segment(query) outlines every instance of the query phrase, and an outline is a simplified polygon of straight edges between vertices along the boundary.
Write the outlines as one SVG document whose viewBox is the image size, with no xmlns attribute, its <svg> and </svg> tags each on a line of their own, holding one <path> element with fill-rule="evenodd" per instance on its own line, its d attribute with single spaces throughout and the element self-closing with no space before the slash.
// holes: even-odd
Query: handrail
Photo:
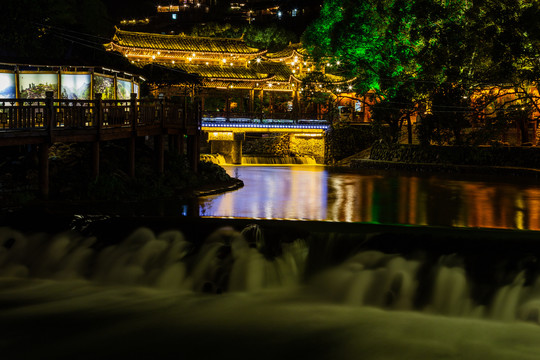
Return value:
<svg viewBox="0 0 540 360">
<path fill-rule="evenodd" d="M 96 99 L 92 100 L 68 99 L 54 99 L 51 93 L 49 97 L 36 99 L 0 99 L 0 137 L 8 131 L 19 131 L 50 130 L 48 132 L 72 129 L 102 130 L 116 128 L 124 128 L 132 130 L 143 127 L 154 126 L 160 126 L 167 128 L 187 129 L 189 127 L 196 127 L 200 125 L 200 114 L 193 110 L 192 104 L 180 103 L 162 99 L 152 100 L 146 100 L 137 99 L 135 93 L 129 100 L 102 100 L 100 94 L 96 94 Z"/>
</svg>

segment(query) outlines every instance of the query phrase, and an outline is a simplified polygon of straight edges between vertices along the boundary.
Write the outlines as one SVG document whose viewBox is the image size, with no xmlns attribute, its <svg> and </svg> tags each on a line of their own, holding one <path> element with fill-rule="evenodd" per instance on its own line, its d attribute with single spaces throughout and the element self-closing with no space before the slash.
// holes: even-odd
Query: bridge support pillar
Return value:
<svg viewBox="0 0 540 360">
<path fill-rule="evenodd" d="M 39 180 L 40 194 L 42 198 L 47 199 L 49 195 L 49 143 L 44 143 L 39 145 Z"/>
<path fill-rule="evenodd" d="M 239 133 L 241 132 L 237 133 L 233 133 L 233 139 L 231 149 L 231 159 L 233 164 L 242 164 L 242 144 L 245 139 L 245 133 Z"/>
<path fill-rule="evenodd" d="M 232 141 L 231 151 L 231 155 L 232 163 L 235 164 L 241 164 L 242 162 L 242 141 L 238 140 L 233 140 L 235 141 Z"/>
</svg>

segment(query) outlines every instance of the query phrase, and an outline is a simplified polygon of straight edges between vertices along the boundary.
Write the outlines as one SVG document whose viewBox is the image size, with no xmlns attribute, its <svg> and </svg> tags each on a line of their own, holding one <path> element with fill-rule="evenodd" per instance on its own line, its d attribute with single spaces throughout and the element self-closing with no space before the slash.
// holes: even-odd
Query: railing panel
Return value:
<svg viewBox="0 0 540 360">
<path fill-rule="evenodd" d="M 95 101 L 81 100 L 60 100 L 55 108 L 55 116 L 56 120 L 55 125 L 56 128 L 72 128 L 76 129 L 93 128 L 97 126 L 97 121 L 96 114 L 97 116 Z"/>
<path fill-rule="evenodd" d="M 208 111 L 204 111 L 203 116 L 204 120 L 208 122 L 221 122 L 242 123 L 253 123 L 276 124 L 282 123 L 305 124 L 324 124 L 328 123 L 327 114 L 305 113 L 294 114 L 290 112 L 276 113 L 272 113 L 266 112 L 262 113 L 258 112 L 232 112 L 228 114 L 222 112 Z"/>
<path fill-rule="evenodd" d="M 45 103 L 45 102 L 37 100 L 26 100 L 26 99 L 19 102 L 17 106 L 18 111 L 16 111 L 16 115 L 13 119 L 12 125 L 14 125 L 9 127 L 13 129 L 26 130 L 36 129 L 40 128 L 43 129 L 48 123 L 49 117 Z"/>
<path fill-rule="evenodd" d="M 113 100 L 76 100 L 45 98 L 43 99 L 0 99 L 0 130 L 5 131 L 17 130 L 48 129 L 52 132 L 73 129 L 91 129 L 124 128 L 135 129 L 142 126 L 154 126 L 158 125 L 183 129 L 199 125 L 201 120 L 200 103 L 192 103 L 168 101 L 163 99 L 155 100 L 141 100 L 133 99 L 121 101 Z"/>
<path fill-rule="evenodd" d="M 103 128 L 126 127 L 131 126 L 131 118 L 130 114 L 131 110 L 131 101 L 114 101 L 108 100 L 102 102 L 103 124 Z"/>
<path fill-rule="evenodd" d="M 159 124 L 160 118 L 160 110 L 158 106 L 154 103 L 142 102 L 139 106 L 138 110 L 139 114 L 138 124 L 143 125 L 148 125 Z"/>
</svg>

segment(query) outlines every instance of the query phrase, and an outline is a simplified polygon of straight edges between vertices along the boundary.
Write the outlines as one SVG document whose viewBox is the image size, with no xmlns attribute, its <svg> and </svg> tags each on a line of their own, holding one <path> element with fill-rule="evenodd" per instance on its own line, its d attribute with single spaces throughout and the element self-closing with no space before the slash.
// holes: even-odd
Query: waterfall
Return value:
<svg viewBox="0 0 540 360">
<path fill-rule="evenodd" d="M 493 286 L 490 297 L 480 302 L 477 289 L 492 282 L 481 283 L 470 274 L 458 255 L 429 256 L 386 252 L 361 246 L 343 247 L 343 240 L 331 233 L 322 242 L 312 235 L 298 235 L 285 228 L 271 236 L 260 226 L 253 224 L 239 231 L 229 226 L 216 229 L 203 239 L 187 239 L 179 229 L 156 233 L 148 228 L 139 228 L 124 239 L 103 239 L 71 232 L 55 234 L 24 234 L 9 228 L 0 228 L 0 320 L 4 329 L 0 349 L 6 358 L 76 359 L 94 359 L 105 353 L 115 357 L 169 358 L 181 354 L 183 358 L 257 359 L 366 359 L 370 360 L 412 358 L 447 359 L 537 359 L 539 354 L 540 279 L 527 269 L 518 270 L 510 281 Z"/>
<path fill-rule="evenodd" d="M 224 156 L 220 154 L 200 154 L 200 160 L 202 161 L 211 162 L 219 165 L 223 165 L 227 164 L 226 160 Z"/>
<path fill-rule="evenodd" d="M 538 322 L 540 310 L 540 277 L 532 284 L 526 283 L 524 271 L 518 272 L 513 281 L 492 290 L 492 299 L 480 303 L 473 298 L 474 286 L 464 267 L 452 257 L 443 256 L 436 264 L 430 265 L 421 260 L 398 254 L 386 254 L 377 250 L 367 250 L 354 253 L 338 265 L 329 268 L 323 263 L 316 264 L 312 258 L 310 275 L 305 272 L 308 253 L 317 251 L 308 247 L 309 239 L 302 239 L 271 246 L 258 225 L 252 225 L 239 232 L 231 228 L 216 229 L 199 247 L 184 238 L 180 231 L 172 230 L 156 235 L 148 228 L 140 228 L 118 244 L 107 246 L 98 251 L 95 238 L 84 238 L 67 232 L 50 237 L 43 235 L 26 236 L 8 228 L 0 230 L 0 277 L 45 278 L 60 280 L 83 279 L 105 284 L 133 285 L 216 293 L 231 291 L 255 291 L 267 288 L 297 285 L 304 281 L 306 286 L 332 301 L 355 306 L 373 306 L 386 309 L 416 311 L 460 317 L 484 317 L 504 321 L 521 320 Z M 425 296 L 429 296 L 424 306 L 417 306 L 419 296 Z M 429 266 L 429 278 L 421 277 L 419 271 Z"/>
<path fill-rule="evenodd" d="M 242 157 L 242 165 L 297 165 L 301 164 L 306 165 L 316 165 L 317 163 L 313 157 L 309 156 L 246 156 L 246 155 Z"/>
<path fill-rule="evenodd" d="M 258 156 L 244 155 L 242 158 L 242 165 L 317 165 L 315 158 L 308 156 L 266 156 L 262 155 Z M 214 163 L 220 165 L 225 165 L 229 164 L 224 156 L 220 154 L 201 154 L 200 157 L 201 161 L 205 161 Z"/>
</svg>

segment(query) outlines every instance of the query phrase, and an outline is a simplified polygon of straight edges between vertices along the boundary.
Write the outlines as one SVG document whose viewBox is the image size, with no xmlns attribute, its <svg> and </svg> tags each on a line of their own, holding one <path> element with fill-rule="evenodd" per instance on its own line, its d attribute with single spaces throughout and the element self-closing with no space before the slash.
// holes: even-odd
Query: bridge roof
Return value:
<svg viewBox="0 0 540 360">
<path fill-rule="evenodd" d="M 221 54 L 254 55 L 262 54 L 265 52 L 255 48 L 248 47 L 242 39 L 223 38 L 198 37 L 183 35 L 169 35 L 150 33 L 133 32 L 121 30 L 117 28 L 111 43 L 123 47 L 147 49 L 149 50 L 178 51 Z"/>
<path fill-rule="evenodd" d="M 265 57 L 271 60 L 282 59 L 287 59 L 292 58 L 297 55 L 299 58 L 308 57 L 307 49 L 303 48 L 301 43 L 297 43 L 295 44 L 290 44 L 284 49 L 280 51 L 272 53 L 265 53 Z"/>
<path fill-rule="evenodd" d="M 252 62 L 249 66 L 212 65 L 181 63 L 167 63 L 161 64 L 167 68 L 179 70 L 186 73 L 195 74 L 207 79 L 228 80 L 259 81 L 270 80 L 280 82 L 289 82 L 292 73 L 290 68 L 286 64 L 266 62 L 256 63 Z M 143 66 L 151 64 L 146 62 L 137 62 L 137 66 Z"/>
</svg>

